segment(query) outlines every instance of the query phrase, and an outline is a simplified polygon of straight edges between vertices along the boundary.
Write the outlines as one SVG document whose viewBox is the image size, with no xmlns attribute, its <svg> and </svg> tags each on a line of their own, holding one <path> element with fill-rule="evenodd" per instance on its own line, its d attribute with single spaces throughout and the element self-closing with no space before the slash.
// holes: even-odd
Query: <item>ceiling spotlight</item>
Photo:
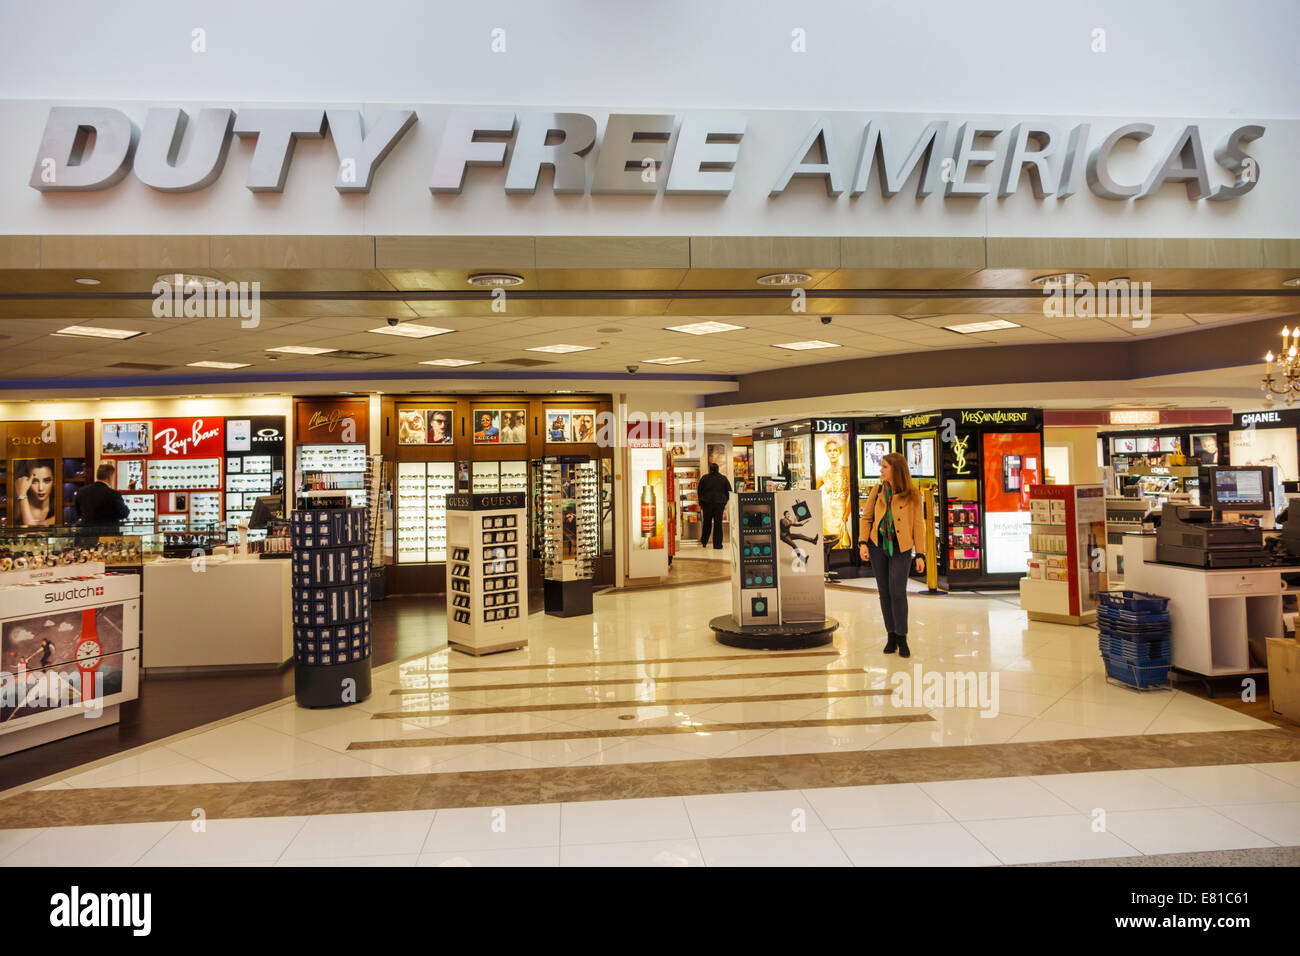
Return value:
<svg viewBox="0 0 1300 956">
<path fill-rule="evenodd" d="M 783 272 L 764 275 L 757 278 L 757 284 L 772 287 L 788 287 L 797 286 L 811 281 L 811 274 L 799 272 Z"/>
<path fill-rule="evenodd" d="M 1032 280 L 1034 284 L 1040 285 L 1045 289 L 1058 289 L 1071 287 L 1090 278 L 1089 274 L 1069 272 L 1036 277 Z"/>
<path fill-rule="evenodd" d="M 471 285 L 479 287 L 496 288 L 514 287 L 523 284 L 524 278 L 518 275 L 506 273 L 480 273 L 469 276 L 467 281 Z"/>
<path fill-rule="evenodd" d="M 1284 280 L 1282 284 L 1288 287 L 1300 287 L 1300 277 L 1297 277 L 1285 280 Z"/>
<path fill-rule="evenodd" d="M 101 280 L 88 277 L 79 277 L 74 279 L 74 283 L 90 286 L 96 286 L 101 284 Z"/>
</svg>

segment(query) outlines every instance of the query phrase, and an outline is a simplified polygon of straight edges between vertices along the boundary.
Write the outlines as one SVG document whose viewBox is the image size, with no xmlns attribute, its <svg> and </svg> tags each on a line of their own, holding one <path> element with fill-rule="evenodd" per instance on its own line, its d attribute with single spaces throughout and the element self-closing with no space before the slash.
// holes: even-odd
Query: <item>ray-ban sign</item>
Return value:
<svg viewBox="0 0 1300 956">
<path fill-rule="evenodd" d="M 552 169 L 555 194 L 730 195 L 748 138 L 760 137 L 757 147 L 789 159 L 766 187 L 772 200 L 782 196 L 795 178 L 821 182 L 828 196 L 856 198 L 876 187 L 884 198 L 896 196 L 913 179 L 918 199 L 940 190 L 944 199 L 1009 197 L 1026 179 L 1035 198 L 1064 200 L 1085 189 L 1105 200 L 1144 199 L 1166 185 L 1183 185 L 1189 200 L 1229 201 L 1249 193 L 1259 180 L 1260 166 L 1242 147 L 1264 136 L 1263 125 L 1238 125 L 1207 148 L 1198 125 L 1175 121 L 1135 121 L 1116 126 L 1077 122 L 1068 128 L 1037 120 L 1008 121 L 957 117 L 929 122 L 913 139 L 891 131 L 891 120 L 879 116 L 852 122 L 810 114 L 805 136 L 750 135 L 747 113 L 609 113 L 601 136 L 595 116 L 576 112 L 458 109 L 447 113 L 437 146 L 428 158 L 427 188 L 434 194 L 460 194 L 475 167 L 504 167 L 506 194 L 534 195 L 544 169 Z M 192 120 L 181 108 L 149 108 L 141 128 L 122 110 L 104 107 L 52 107 L 28 182 L 40 192 L 108 190 L 131 173 L 153 190 L 181 193 L 204 190 L 221 177 L 233 137 L 255 141 L 245 184 L 253 192 L 282 192 L 298 140 L 323 138 L 328 130 L 339 161 L 333 187 L 340 193 L 368 193 L 385 158 L 417 122 L 416 110 L 394 109 L 377 113 L 365 128 L 360 110 L 313 108 L 204 108 Z M 1141 167 L 1142 175 L 1112 172 L 1113 153 L 1133 153 L 1125 162 Z"/>
</svg>

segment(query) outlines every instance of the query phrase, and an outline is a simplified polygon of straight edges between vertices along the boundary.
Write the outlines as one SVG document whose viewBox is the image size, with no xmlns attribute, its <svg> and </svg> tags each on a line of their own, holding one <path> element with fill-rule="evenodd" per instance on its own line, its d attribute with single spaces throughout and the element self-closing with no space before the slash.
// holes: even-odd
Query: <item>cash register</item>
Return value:
<svg viewBox="0 0 1300 956">
<path fill-rule="evenodd" d="M 1211 569 L 1266 566 L 1271 561 L 1263 541 L 1263 532 L 1259 527 L 1237 521 L 1214 521 L 1212 508 L 1187 505 L 1167 505 L 1163 508 L 1157 535 L 1157 561 Z"/>
</svg>

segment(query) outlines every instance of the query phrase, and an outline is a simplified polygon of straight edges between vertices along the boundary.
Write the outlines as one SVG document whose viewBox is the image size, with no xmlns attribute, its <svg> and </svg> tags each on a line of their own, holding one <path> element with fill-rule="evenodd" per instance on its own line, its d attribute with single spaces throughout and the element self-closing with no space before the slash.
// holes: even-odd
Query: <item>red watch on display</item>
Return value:
<svg viewBox="0 0 1300 956">
<path fill-rule="evenodd" d="M 82 609 L 82 635 L 75 648 L 75 662 L 80 673 L 81 683 L 80 693 L 82 702 L 95 698 L 95 674 L 100 664 L 103 648 L 97 637 L 96 626 L 96 609 Z"/>
</svg>

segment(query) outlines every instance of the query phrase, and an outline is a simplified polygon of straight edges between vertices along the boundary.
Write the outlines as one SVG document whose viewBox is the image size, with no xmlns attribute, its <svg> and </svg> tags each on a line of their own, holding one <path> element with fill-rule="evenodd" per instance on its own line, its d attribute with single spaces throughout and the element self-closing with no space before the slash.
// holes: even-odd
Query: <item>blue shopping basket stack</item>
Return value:
<svg viewBox="0 0 1300 956">
<path fill-rule="evenodd" d="M 1108 677 L 1137 689 L 1146 689 L 1168 686 L 1168 673 L 1171 662 L 1170 617 L 1167 610 L 1168 598 L 1138 591 L 1120 590 L 1100 592 L 1098 614 L 1099 645 Z"/>
</svg>

